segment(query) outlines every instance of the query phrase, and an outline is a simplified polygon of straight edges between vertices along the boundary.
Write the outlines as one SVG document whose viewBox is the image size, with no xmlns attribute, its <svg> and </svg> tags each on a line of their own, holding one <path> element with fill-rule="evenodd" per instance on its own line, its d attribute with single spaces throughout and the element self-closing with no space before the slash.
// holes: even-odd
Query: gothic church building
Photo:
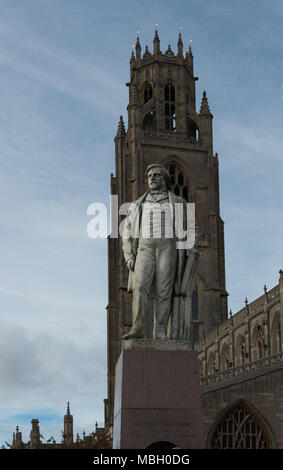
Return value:
<svg viewBox="0 0 283 470">
<path fill-rule="evenodd" d="M 138 37 L 130 62 L 130 81 L 126 84 L 129 90 L 128 117 L 127 131 L 121 116 L 115 141 L 115 176 L 111 174 L 111 195 L 118 195 L 119 207 L 140 197 L 146 190 L 144 175 L 146 167 L 150 164 L 160 162 L 168 169 L 171 177 L 172 190 L 189 202 L 195 203 L 198 234 L 197 248 L 201 254 L 193 296 L 191 322 L 191 340 L 199 356 L 201 364 L 200 376 L 206 448 L 283 448 L 283 362 L 281 327 L 283 319 L 283 275 L 281 271 L 279 284 L 269 291 L 265 287 L 263 296 L 243 308 L 240 312 L 228 318 L 227 296 L 225 277 L 224 225 L 220 214 L 218 157 L 213 148 L 212 114 L 204 91 L 199 113 L 196 108 L 196 80 L 192 50 L 185 51 L 180 32 L 175 55 L 169 44 L 165 53 L 161 52 L 158 31 L 155 31 L 152 53 L 146 45 L 143 55 Z M 107 313 L 108 396 L 105 402 L 105 426 L 111 434 L 113 416 L 115 377 L 115 366 L 121 351 L 122 337 L 130 328 L 132 320 L 131 313 L 131 298 L 127 291 L 128 271 L 123 258 L 120 238 L 108 238 L 108 277 L 109 291 Z M 153 305 L 148 320 L 148 338 L 152 332 Z"/>
</svg>

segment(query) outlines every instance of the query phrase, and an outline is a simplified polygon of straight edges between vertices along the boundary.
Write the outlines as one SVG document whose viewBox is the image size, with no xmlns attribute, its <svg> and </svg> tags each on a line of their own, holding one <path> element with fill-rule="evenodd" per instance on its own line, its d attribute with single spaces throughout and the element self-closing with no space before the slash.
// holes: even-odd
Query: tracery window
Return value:
<svg viewBox="0 0 283 470">
<path fill-rule="evenodd" d="M 164 106 L 165 106 L 164 110 L 165 114 L 165 130 L 171 132 L 175 132 L 176 130 L 176 119 L 175 98 L 175 90 L 174 85 L 170 82 L 169 82 L 165 85 L 164 90 L 164 98 L 165 102 Z"/>
<path fill-rule="evenodd" d="M 281 333 L 280 324 L 279 315 L 277 314 L 273 322 L 271 332 L 271 350 L 272 354 L 276 354 L 280 352 L 281 348 Z"/>
<path fill-rule="evenodd" d="M 240 402 L 227 411 L 222 417 L 213 433 L 210 444 L 210 448 L 221 449 L 263 449 L 270 448 L 270 440 L 268 434 L 259 418 L 246 406 L 244 402 Z"/>
<path fill-rule="evenodd" d="M 264 334 L 263 330 L 261 326 L 258 326 L 257 328 L 257 332 L 256 336 L 255 345 L 256 359 L 261 359 L 264 355 Z"/>
<path fill-rule="evenodd" d="M 277 328 L 275 332 L 275 340 L 276 348 L 275 353 L 279 353 L 281 348 L 281 334 L 280 323 L 278 323 Z"/>
<path fill-rule="evenodd" d="M 237 365 L 244 365 L 246 361 L 246 353 L 247 355 L 246 346 L 246 342 L 245 337 L 241 334 L 238 338 L 237 342 L 236 353 L 236 361 Z"/>
<path fill-rule="evenodd" d="M 151 84 L 150 84 L 147 82 L 144 87 L 144 103 L 146 103 L 150 100 L 152 99 L 152 88 Z"/>
<path fill-rule="evenodd" d="M 240 358 L 241 364 L 242 366 L 245 362 L 246 352 L 246 344 L 244 338 L 242 338 L 242 340 L 240 348 Z"/>
<path fill-rule="evenodd" d="M 223 370 L 227 370 L 231 365 L 230 349 L 228 344 L 225 344 L 223 347 L 222 351 L 221 360 L 221 366 Z"/>
<path fill-rule="evenodd" d="M 175 164 L 176 163 L 172 163 L 166 166 L 166 167 L 170 175 L 172 188 L 172 191 L 176 194 L 183 197 L 184 199 L 188 201 L 188 179 L 185 175 L 182 169 Z"/>
</svg>

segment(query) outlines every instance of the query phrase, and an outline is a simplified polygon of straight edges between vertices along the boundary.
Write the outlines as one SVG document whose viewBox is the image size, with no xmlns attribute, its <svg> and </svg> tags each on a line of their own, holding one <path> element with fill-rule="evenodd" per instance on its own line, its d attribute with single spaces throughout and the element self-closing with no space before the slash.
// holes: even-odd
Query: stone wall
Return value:
<svg viewBox="0 0 283 470">
<path fill-rule="evenodd" d="M 221 380 L 232 370 L 236 367 L 245 366 L 251 362 L 256 361 L 268 356 L 276 355 L 282 351 L 282 334 L 283 300 L 283 282 L 282 275 L 280 272 L 280 280 L 279 284 L 269 291 L 265 288 L 265 294 L 249 304 L 246 298 L 246 303 L 245 307 L 218 326 L 194 345 L 195 350 L 198 352 L 201 363 L 201 380 L 204 384 L 209 380 L 207 376 L 215 376 L 215 378 Z M 237 373 L 241 372 L 240 368 Z"/>
<path fill-rule="evenodd" d="M 283 449 L 283 360 L 268 369 L 259 369 L 253 374 L 243 374 L 232 380 L 219 382 L 213 385 L 202 387 L 202 400 L 203 414 L 204 432 L 206 440 L 206 447 L 210 448 L 213 432 L 226 410 L 232 407 L 235 403 L 240 402 L 247 407 L 262 424 L 266 431 L 270 439 L 270 447 Z"/>
<path fill-rule="evenodd" d="M 200 375 L 203 411 L 203 421 L 207 447 L 211 447 L 214 431 L 227 411 L 238 405 L 251 415 L 268 437 L 268 445 L 272 448 L 283 448 L 283 356 L 282 337 L 283 299 L 283 274 L 281 270 L 279 284 L 269 291 L 264 287 L 264 295 L 250 303 L 246 300 L 245 307 L 226 321 L 220 324 L 208 335 L 194 345 L 201 362 L 201 370 Z"/>
</svg>

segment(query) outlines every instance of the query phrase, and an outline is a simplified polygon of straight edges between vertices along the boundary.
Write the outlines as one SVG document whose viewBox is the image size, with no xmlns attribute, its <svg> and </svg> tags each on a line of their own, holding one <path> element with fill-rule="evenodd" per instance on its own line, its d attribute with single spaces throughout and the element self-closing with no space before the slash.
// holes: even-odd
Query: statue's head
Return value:
<svg viewBox="0 0 283 470">
<path fill-rule="evenodd" d="M 170 189 L 171 187 L 170 175 L 166 169 L 162 164 L 156 163 L 157 164 L 152 164 L 147 167 L 145 174 L 145 179 L 147 183 L 150 190 L 163 190 Z"/>
</svg>

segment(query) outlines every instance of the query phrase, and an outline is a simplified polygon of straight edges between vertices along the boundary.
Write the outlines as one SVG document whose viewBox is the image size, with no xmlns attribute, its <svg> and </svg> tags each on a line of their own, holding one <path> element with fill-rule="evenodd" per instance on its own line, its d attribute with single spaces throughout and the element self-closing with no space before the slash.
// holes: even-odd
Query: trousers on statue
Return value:
<svg viewBox="0 0 283 470">
<path fill-rule="evenodd" d="M 149 295 L 151 286 L 154 281 L 155 293 L 154 332 L 155 338 L 164 338 L 167 334 L 167 327 L 172 307 L 172 298 L 176 272 L 176 263 L 177 257 L 176 242 L 175 238 L 163 239 L 140 238 L 139 243 L 134 272 L 134 286 L 132 304 L 133 323 L 131 331 L 135 333 L 140 337 L 144 337 L 149 305 Z"/>
</svg>

